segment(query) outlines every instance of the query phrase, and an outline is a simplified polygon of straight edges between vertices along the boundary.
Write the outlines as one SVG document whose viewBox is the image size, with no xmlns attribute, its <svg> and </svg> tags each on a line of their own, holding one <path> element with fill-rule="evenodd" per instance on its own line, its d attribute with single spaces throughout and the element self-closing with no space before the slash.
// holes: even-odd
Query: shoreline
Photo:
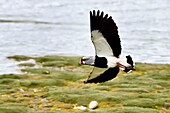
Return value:
<svg viewBox="0 0 170 113">
<path fill-rule="evenodd" d="M 16 66 L 21 62 L 16 61 L 16 60 L 11 58 L 11 59 L 8 58 L 13 56 L 7 56 L 6 55 L 5 60 L 7 60 L 9 64 L 8 65 L 7 67 L 1 68 L 1 70 L 0 75 L 5 74 L 9 74 L 16 73 L 14 74 L 20 73 L 20 68 L 22 67 Z M 30 57 L 34 57 L 32 58 L 37 57 L 52 56 L 59 56 L 63 57 L 61 56 L 74 57 L 80 57 L 85 56 L 85 55 L 73 54 L 58 53 L 58 54 L 43 55 L 13 55 L 15 58 L 15 56 L 19 56 L 28 57 L 26 56 Z M 170 63 L 162 63 L 148 62 L 142 61 L 144 62 L 140 61 L 136 61 L 138 62 L 134 62 L 137 63 L 152 64 L 154 64 L 163 65 L 161 64 L 165 65 L 170 65 Z M 7 70 L 10 69 L 9 71 L 12 71 L 10 72 L 6 71 L 6 70 Z M 93 56 L 91 55 L 87 55 L 88 56 Z M 4 70 L 5 70 L 5 71 L 4 73 L 3 71 Z"/>
<path fill-rule="evenodd" d="M 40 57 L 50 56 L 65 57 L 81 57 L 85 55 L 68 54 L 60 53 L 58 54 L 54 55 L 56 54 L 46 55 L 39 55 L 41 56 L 37 55 L 29 55 L 31 56 L 27 55 L 19 55 L 7 56 L 6 59 L 11 61 L 16 62 L 14 66 L 14 63 L 12 67 L 18 69 L 16 71 L 12 70 L 15 72 L 7 72 L 3 73 L 3 71 L 0 75 L 7 74 L 21 74 L 19 73 L 23 74 L 22 73 L 20 70 L 22 66 L 18 66 L 18 64 L 26 62 L 29 62 L 26 60 L 23 61 L 21 58 L 21 60 L 17 59 L 20 61 L 16 61 L 18 60 L 14 58 L 21 57 L 29 57 L 35 59 L 33 58 Z M 170 65 L 170 63 L 160 63 L 146 62 L 135 62 L 135 64 L 138 63 L 146 64 L 161 65 Z M 88 56 L 90 56 L 89 54 Z"/>
</svg>

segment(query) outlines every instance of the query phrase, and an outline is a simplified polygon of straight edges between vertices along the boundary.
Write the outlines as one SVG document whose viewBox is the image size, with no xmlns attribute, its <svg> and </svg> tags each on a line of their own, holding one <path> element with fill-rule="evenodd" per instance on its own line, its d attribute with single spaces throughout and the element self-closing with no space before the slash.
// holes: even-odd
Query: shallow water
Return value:
<svg viewBox="0 0 170 113">
<path fill-rule="evenodd" d="M 123 50 L 123 54 L 131 54 L 134 58 L 134 60 L 139 62 L 158 63 L 170 63 L 170 53 L 168 50 L 170 47 L 170 14 L 169 16 L 170 8 L 170 0 L 144 0 L 140 1 L 132 0 L 108 0 L 87 0 L 85 1 L 77 0 L 72 1 L 64 0 L 12 0 L 14 1 L 7 0 L 1 0 L 0 3 L 0 70 L 0 74 L 5 73 L 12 73 L 17 71 L 18 67 L 16 67 L 16 62 L 6 59 L 7 56 L 16 55 L 55 55 L 59 54 L 74 55 L 94 55 L 94 49 L 89 37 L 90 37 L 89 26 L 89 11 L 94 9 L 98 9 L 102 10 L 112 16 L 116 23 L 119 29 L 119 34 L 121 38 Z"/>
</svg>

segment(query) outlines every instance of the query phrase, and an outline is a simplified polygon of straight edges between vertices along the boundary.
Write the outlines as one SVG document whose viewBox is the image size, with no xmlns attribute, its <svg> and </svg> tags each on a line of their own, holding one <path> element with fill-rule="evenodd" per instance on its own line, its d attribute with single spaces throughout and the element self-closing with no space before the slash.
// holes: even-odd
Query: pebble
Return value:
<svg viewBox="0 0 170 113">
<path fill-rule="evenodd" d="M 35 94 L 38 90 L 37 89 L 33 89 L 33 91 Z"/>
<path fill-rule="evenodd" d="M 170 108 L 170 104 L 166 103 L 165 104 L 164 102 L 163 107 L 168 110 Z"/>
<path fill-rule="evenodd" d="M 50 74 L 50 71 L 46 70 L 47 71 L 43 71 L 43 74 Z"/>
<path fill-rule="evenodd" d="M 41 99 L 42 102 L 46 102 L 46 103 L 50 101 L 46 98 Z"/>
<path fill-rule="evenodd" d="M 48 108 L 54 106 L 51 104 L 46 104 L 43 106 Z"/>
<path fill-rule="evenodd" d="M 96 101 L 91 101 L 89 105 L 89 108 L 92 109 L 96 109 L 98 106 L 98 102 Z"/>
<path fill-rule="evenodd" d="M 29 97 L 30 95 L 26 93 L 22 95 L 25 97 Z"/>
<path fill-rule="evenodd" d="M 21 88 L 18 90 L 21 92 L 26 92 Z"/>
<path fill-rule="evenodd" d="M 74 109 L 85 110 L 86 110 L 86 107 L 84 106 L 75 106 Z"/>
</svg>

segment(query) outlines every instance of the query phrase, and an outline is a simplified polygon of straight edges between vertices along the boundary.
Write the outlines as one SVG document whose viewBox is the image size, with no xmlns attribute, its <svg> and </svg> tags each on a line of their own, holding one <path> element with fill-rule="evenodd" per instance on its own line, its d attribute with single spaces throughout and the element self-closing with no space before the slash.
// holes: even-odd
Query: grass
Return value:
<svg viewBox="0 0 170 113">
<path fill-rule="evenodd" d="M 118 76 L 114 79 L 110 81 L 104 83 L 96 84 L 83 84 L 83 81 L 87 79 L 87 75 L 91 72 L 92 67 L 86 66 L 80 66 L 78 63 L 81 57 L 59 56 L 54 56 L 32 57 L 18 55 L 7 57 L 9 58 L 20 62 L 20 61 L 35 60 L 36 64 L 25 63 L 21 62 L 21 70 L 24 74 L 8 74 L 0 75 L 0 113 L 66 113 L 130 113 L 170 113 L 170 69 L 170 65 L 166 64 L 158 64 L 136 63 L 136 70 L 128 74 L 121 71 Z M 83 105 L 87 105 L 94 100 L 98 101 L 99 107 L 95 110 L 90 110 L 88 109 L 84 111 L 72 109 L 75 107 L 73 106 Z"/>
</svg>

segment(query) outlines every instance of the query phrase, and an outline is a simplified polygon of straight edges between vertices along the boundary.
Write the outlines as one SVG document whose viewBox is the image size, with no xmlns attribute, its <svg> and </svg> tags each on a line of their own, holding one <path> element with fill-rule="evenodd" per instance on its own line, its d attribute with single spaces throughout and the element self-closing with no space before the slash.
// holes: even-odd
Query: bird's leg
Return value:
<svg viewBox="0 0 170 113">
<path fill-rule="evenodd" d="M 86 84 L 89 79 L 90 78 L 92 73 L 93 73 L 95 67 L 93 67 L 93 68 L 89 75 L 88 76 L 87 80 L 83 82 L 85 83 L 83 84 Z"/>
<path fill-rule="evenodd" d="M 87 80 L 85 81 L 84 82 L 85 85 L 91 76 L 92 72 L 90 72 L 90 74 L 88 76 Z"/>
</svg>

